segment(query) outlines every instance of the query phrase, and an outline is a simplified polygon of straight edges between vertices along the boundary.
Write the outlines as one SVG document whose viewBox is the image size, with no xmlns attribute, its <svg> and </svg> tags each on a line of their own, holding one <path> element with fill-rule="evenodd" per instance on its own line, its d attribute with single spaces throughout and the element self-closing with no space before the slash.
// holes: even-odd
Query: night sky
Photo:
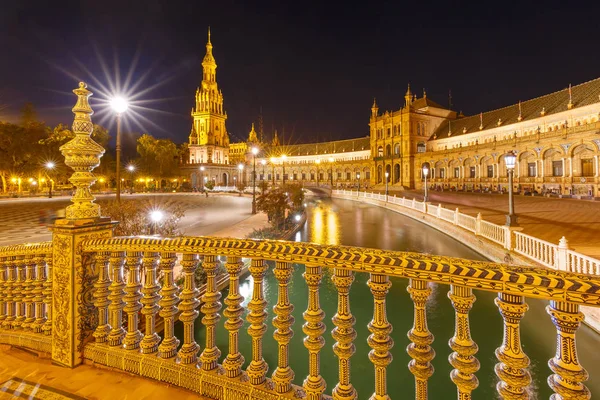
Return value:
<svg viewBox="0 0 600 400">
<path fill-rule="evenodd" d="M 0 113 L 0 120 L 17 121 L 20 107 L 28 100 L 36 105 L 40 118 L 50 125 L 71 122 L 74 97 L 70 92 L 81 79 L 97 94 L 99 85 L 110 86 L 119 70 L 122 84 L 137 56 L 131 82 L 141 82 L 136 90 L 140 104 L 152 110 L 136 109 L 141 117 L 128 118 L 126 129 L 185 142 L 189 133 L 194 93 L 201 80 L 201 61 L 204 56 L 207 26 L 211 26 L 218 81 L 224 95 L 231 141 L 245 139 L 253 121 L 257 121 L 261 106 L 267 138 L 273 127 L 285 132 L 285 142 L 295 143 L 367 136 L 370 107 L 375 96 L 381 111 L 400 108 L 408 82 L 420 98 L 425 87 L 428 97 L 445 106 L 451 89 L 453 108 L 471 114 L 491 110 L 600 77 L 600 63 L 598 19 L 600 7 L 592 8 L 584 2 L 536 2 L 533 6 L 511 1 L 470 4 L 390 1 L 330 4 L 264 1 L 250 7 L 244 2 L 220 1 L 56 1 L 2 1 L 0 13 L 0 103 L 10 106 Z M 98 111 L 93 120 L 115 129 L 106 111 L 102 113 L 96 94 L 91 105 Z"/>
</svg>

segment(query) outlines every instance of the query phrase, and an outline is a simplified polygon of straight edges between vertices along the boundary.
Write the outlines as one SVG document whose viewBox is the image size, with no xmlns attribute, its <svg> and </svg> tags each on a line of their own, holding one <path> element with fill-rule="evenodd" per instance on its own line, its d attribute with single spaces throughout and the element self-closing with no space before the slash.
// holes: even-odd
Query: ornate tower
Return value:
<svg viewBox="0 0 600 400">
<path fill-rule="evenodd" d="M 202 62 L 203 72 L 203 77 L 200 87 L 196 88 L 195 105 L 191 112 L 193 120 L 189 141 L 190 155 L 190 163 L 206 163 L 229 164 L 229 138 L 226 127 L 227 115 L 223 107 L 223 96 L 217 85 L 216 76 L 217 65 L 212 50 L 210 27 L 208 33 L 208 40 L 206 46 L 206 53 Z"/>
</svg>

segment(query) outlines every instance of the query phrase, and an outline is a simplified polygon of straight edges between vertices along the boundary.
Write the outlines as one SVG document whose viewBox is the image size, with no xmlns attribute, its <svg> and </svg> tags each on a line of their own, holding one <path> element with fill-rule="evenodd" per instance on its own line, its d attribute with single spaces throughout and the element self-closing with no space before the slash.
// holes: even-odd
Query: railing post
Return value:
<svg viewBox="0 0 600 400">
<path fill-rule="evenodd" d="M 560 240 L 558 245 L 557 254 L 555 260 L 554 265 L 557 270 L 565 271 L 569 271 L 569 263 L 568 252 L 569 248 L 567 239 L 563 236 Z"/>
<path fill-rule="evenodd" d="M 455 209 L 454 218 L 454 222 L 453 220 L 454 225 L 458 225 L 459 221 L 458 222 L 459 214 L 459 208 L 457 208 Z"/>
<path fill-rule="evenodd" d="M 93 273 L 91 264 L 81 251 L 81 243 L 86 240 L 111 237 L 114 225 L 109 218 L 102 218 L 99 205 L 93 203 L 94 198 L 89 188 L 96 180 L 91 171 L 99 165 L 100 158 L 104 152 L 103 148 L 90 138 L 93 128 L 91 117 L 92 112 L 87 99 L 92 94 L 81 81 L 78 88 L 73 91 L 77 96 L 77 102 L 73 109 L 75 116 L 72 129 L 76 137 L 59 148 L 65 157 L 65 164 L 75 171 L 70 180 L 77 188 L 71 200 L 73 204 L 66 208 L 66 218 L 57 220 L 51 228 L 53 236 L 52 273 L 52 361 L 71 368 L 82 363 L 84 346 L 91 336 L 95 328 L 95 308 L 92 302 L 93 280 Z"/>
<path fill-rule="evenodd" d="M 436 217 L 439 219 L 441 219 L 441 213 L 442 207 L 441 202 L 438 206 Z"/>
<path fill-rule="evenodd" d="M 476 218 L 475 227 L 475 235 L 481 235 L 481 222 L 482 218 L 481 213 L 478 213 Z"/>
</svg>

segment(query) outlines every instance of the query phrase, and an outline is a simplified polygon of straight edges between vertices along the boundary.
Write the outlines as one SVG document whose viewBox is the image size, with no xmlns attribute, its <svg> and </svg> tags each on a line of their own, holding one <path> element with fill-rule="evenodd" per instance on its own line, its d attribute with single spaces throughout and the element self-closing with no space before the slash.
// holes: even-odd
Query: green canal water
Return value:
<svg viewBox="0 0 600 400">
<path fill-rule="evenodd" d="M 374 206 L 343 200 L 322 200 L 309 205 L 307 223 L 296 235 L 295 240 L 327 244 L 337 244 L 394 250 L 414 251 L 479 260 L 486 259 L 449 236 L 406 217 Z M 414 398 L 414 378 L 406 366 L 410 360 L 405 350 L 409 342 L 407 335 L 413 324 L 413 304 L 406 290 L 408 280 L 392 279 L 392 286 L 387 298 L 387 316 L 393 327 L 393 362 L 388 368 L 388 391 L 392 398 Z M 497 361 L 493 351 L 501 345 L 503 327 L 502 320 L 494 303 L 495 293 L 476 291 L 477 300 L 470 314 L 472 336 L 480 348 L 477 356 L 482 366 L 477 374 L 479 386 L 473 394 L 474 399 L 496 399 L 494 366 Z M 429 399 L 456 399 L 456 389 L 449 377 L 452 368 L 447 360 L 451 351 L 447 344 L 454 331 L 454 311 L 447 296 L 449 286 L 432 284 L 433 293 L 427 305 L 428 326 L 435 337 L 433 345 L 437 355 L 433 361 L 435 372 L 429 381 Z M 545 381 L 551 372 L 546 363 L 555 353 L 555 329 L 545 311 L 546 301 L 528 300 L 530 308 L 520 326 L 524 350 L 532 360 L 530 371 L 533 379 L 531 399 L 547 399 L 552 393 Z M 367 343 L 368 332 L 367 325 L 373 314 L 373 299 L 367 284 L 368 274 L 357 274 L 350 294 L 351 310 L 356 319 L 356 352 L 351 361 L 351 379 L 361 399 L 366 399 L 374 392 L 374 368 L 368 358 L 369 347 Z M 291 300 L 294 305 L 294 336 L 290 345 L 291 364 L 295 372 L 295 383 L 301 385 L 308 372 L 308 352 L 303 344 L 302 314 L 307 308 L 307 287 L 302 276 L 304 265 L 295 265 L 295 271 L 289 287 Z M 328 385 L 326 393 L 330 394 L 338 379 L 338 361 L 332 350 L 333 340 L 330 333 L 334 326 L 331 320 L 337 309 L 337 292 L 331 280 L 331 270 L 326 270 L 320 289 L 320 303 L 326 314 L 326 344 L 321 353 L 322 374 Z M 600 394 L 600 359 L 598 351 L 600 347 L 600 337 L 586 326 L 581 326 L 577 335 L 580 360 L 591 376 L 587 384 L 593 394 Z M 271 271 L 265 279 L 265 297 L 269 303 L 269 329 L 264 338 L 264 357 L 269 365 L 269 376 L 277 365 L 277 347 L 270 321 L 274 316 L 271 308 L 277 301 L 277 282 Z M 251 344 L 246 321 L 240 336 L 240 350 L 246 359 L 245 368 L 251 358 Z M 218 327 L 217 343 L 225 358 L 228 347 L 228 339 L 223 316 Z M 253 280 L 249 275 L 241 283 L 240 290 L 246 306 L 251 297 Z M 205 341 L 205 331 L 198 317 L 195 328 L 196 340 L 203 348 Z M 179 322 L 175 333 L 182 338 L 181 326 Z M 223 300 L 228 293 L 224 290 Z"/>
</svg>

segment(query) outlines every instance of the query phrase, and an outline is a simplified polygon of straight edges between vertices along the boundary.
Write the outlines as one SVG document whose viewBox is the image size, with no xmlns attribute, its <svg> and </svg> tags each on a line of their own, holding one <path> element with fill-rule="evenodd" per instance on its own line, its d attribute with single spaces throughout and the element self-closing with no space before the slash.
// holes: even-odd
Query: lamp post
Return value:
<svg viewBox="0 0 600 400">
<path fill-rule="evenodd" d="M 315 159 L 316 167 L 316 180 L 317 188 L 319 185 L 319 166 L 321 161 L 322 160 L 318 159 L 316 161 Z"/>
<path fill-rule="evenodd" d="M 110 104 L 113 109 L 116 113 L 117 128 L 116 147 L 116 199 L 119 204 L 120 202 L 120 195 L 121 183 L 120 174 L 121 144 L 121 114 L 127 110 L 128 106 L 127 101 L 123 98 L 118 96 L 111 99 Z"/>
<path fill-rule="evenodd" d="M 270 162 L 271 160 L 272 170 L 272 182 L 273 188 L 275 185 L 275 165 L 276 159 L 275 157 L 271 157 Z"/>
<path fill-rule="evenodd" d="M 385 172 L 385 182 L 386 184 L 385 189 L 386 203 L 388 200 L 388 188 L 389 176 L 389 172 Z"/>
<path fill-rule="evenodd" d="M 264 195 L 265 185 L 265 169 L 266 161 L 267 160 L 263 159 L 261 161 L 262 166 L 261 185 L 261 190 L 263 195 Z"/>
<path fill-rule="evenodd" d="M 200 172 L 200 177 L 201 193 L 203 193 L 205 189 L 204 180 L 204 172 L 205 168 L 204 166 L 200 166 L 199 168 Z"/>
<path fill-rule="evenodd" d="M 256 156 L 258 153 L 258 148 L 254 147 L 251 149 L 253 156 L 253 181 L 252 179 L 253 187 L 253 191 L 252 210 L 252 214 L 256 214 Z"/>
<path fill-rule="evenodd" d="M 426 165 L 424 165 L 422 169 L 422 170 L 424 177 L 424 202 L 427 202 L 428 200 L 428 192 L 427 179 L 429 171 L 429 167 Z"/>
<path fill-rule="evenodd" d="M 517 216 L 514 212 L 513 180 L 514 170 L 516 161 L 516 157 L 515 153 L 511 151 L 504 156 L 504 158 L 507 170 L 508 180 L 509 208 L 509 212 L 506 218 L 506 225 L 510 227 L 518 227 Z"/>
<path fill-rule="evenodd" d="M 50 176 L 49 172 L 47 172 L 48 178 L 49 194 L 48 198 L 52 198 L 52 189 L 53 181 L 51 177 Z M 52 171 L 53 170 L 55 166 L 54 162 L 50 162 L 52 161 L 45 163 L 45 166 L 48 171 Z"/>
<path fill-rule="evenodd" d="M 238 179 L 239 185 L 242 185 L 244 176 L 243 177 L 243 173 L 244 165 L 240 163 L 238 166 L 239 174 L 239 181 Z"/>
<path fill-rule="evenodd" d="M 329 158 L 330 168 L 330 180 L 331 188 L 333 191 L 333 168 L 334 158 L 332 157 Z"/>
<path fill-rule="evenodd" d="M 127 166 L 128 171 L 130 172 L 131 188 L 131 193 L 133 193 L 134 185 L 134 173 L 136 168 L 135 167 L 133 164 L 131 164 Z"/>
<path fill-rule="evenodd" d="M 357 185 L 357 197 L 360 190 L 360 173 L 358 173 L 356 175 L 358 187 Z"/>
<path fill-rule="evenodd" d="M 282 161 L 282 168 L 283 178 L 283 186 L 285 186 L 286 182 L 285 166 L 285 162 L 287 158 L 287 157 L 284 153 L 281 157 Z"/>
</svg>

